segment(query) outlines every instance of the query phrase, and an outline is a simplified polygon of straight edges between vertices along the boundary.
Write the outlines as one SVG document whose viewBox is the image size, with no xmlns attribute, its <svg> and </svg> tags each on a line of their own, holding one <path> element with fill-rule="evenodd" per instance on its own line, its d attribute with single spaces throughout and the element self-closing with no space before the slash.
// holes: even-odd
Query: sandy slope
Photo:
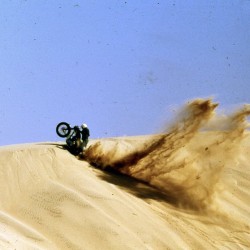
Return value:
<svg viewBox="0 0 250 250">
<path fill-rule="evenodd" d="M 159 135 L 144 137 L 103 139 L 98 141 L 92 141 L 85 153 L 84 159 L 78 159 L 62 148 L 59 143 L 47 143 L 20 145 L 0 148 L 0 249 L 135 249 L 250 249 L 250 243 L 250 163 L 250 136 L 246 117 L 250 115 L 250 106 L 245 106 L 228 117 L 216 117 L 214 111 L 217 105 L 210 100 L 199 99 L 188 103 L 173 126 Z"/>
<path fill-rule="evenodd" d="M 202 211 L 181 208 L 169 200 L 167 195 L 156 190 L 129 177 L 108 173 L 90 166 L 87 162 L 77 159 L 61 148 L 59 144 L 48 143 L 20 145 L 0 148 L 0 186 L 1 190 L 0 211 L 0 249 L 248 249 L 250 245 L 250 211 L 249 207 L 250 201 L 249 189 L 250 171 L 250 137 L 247 137 L 241 145 L 241 151 L 237 160 L 237 164 L 233 164 L 224 170 L 220 180 L 221 190 L 214 199 L 211 208 Z M 121 145 L 137 146 L 143 139 L 125 138 L 123 139 L 105 139 L 102 143 L 106 145 L 111 145 L 115 142 Z"/>
</svg>

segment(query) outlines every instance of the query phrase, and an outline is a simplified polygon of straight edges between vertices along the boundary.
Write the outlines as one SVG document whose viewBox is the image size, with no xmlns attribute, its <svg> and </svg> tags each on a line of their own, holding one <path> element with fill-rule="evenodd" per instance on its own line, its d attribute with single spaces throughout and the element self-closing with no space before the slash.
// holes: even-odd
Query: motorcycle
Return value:
<svg viewBox="0 0 250 250">
<path fill-rule="evenodd" d="M 67 147 L 70 152 L 75 155 L 78 155 L 83 152 L 82 142 L 78 136 L 76 136 L 79 131 L 79 127 L 75 126 L 76 127 L 72 127 L 66 122 L 60 122 L 56 127 L 56 131 L 57 135 L 63 138 L 66 138 L 67 136 L 66 143 Z"/>
</svg>

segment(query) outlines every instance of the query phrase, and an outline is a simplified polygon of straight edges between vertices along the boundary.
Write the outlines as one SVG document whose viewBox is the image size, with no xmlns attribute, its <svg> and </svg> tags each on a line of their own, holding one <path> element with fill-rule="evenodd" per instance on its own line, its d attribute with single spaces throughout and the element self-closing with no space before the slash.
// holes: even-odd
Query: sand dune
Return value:
<svg viewBox="0 0 250 250">
<path fill-rule="evenodd" d="M 247 108 L 242 109 L 224 119 L 224 126 L 219 128 L 217 122 L 222 119 L 214 119 L 216 104 L 208 100 L 198 100 L 189 104 L 181 114 L 176 123 L 163 133 L 156 136 L 112 138 L 91 141 L 85 159 L 77 159 L 61 146 L 61 143 L 49 143 L 29 144 L 0 147 L 0 186 L 1 190 L 0 209 L 0 249 L 202 249 L 250 249 L 250 193 L 250 135 L 247 129 L 246 117 L 249 113 Z"/>
</svg>

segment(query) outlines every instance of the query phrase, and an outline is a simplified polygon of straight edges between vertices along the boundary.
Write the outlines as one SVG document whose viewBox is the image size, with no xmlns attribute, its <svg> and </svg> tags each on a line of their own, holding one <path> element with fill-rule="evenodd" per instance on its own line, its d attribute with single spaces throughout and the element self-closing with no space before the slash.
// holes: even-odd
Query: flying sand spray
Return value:
<svg viewBox="0 0 250 250">
<path fill-rule="evenodd" d="M 118 146 L 119 142 L 108 150 L 99 142 L 95 143 L 86 150 L 86 160 L 98 167 L 103 169 L 109 168 L 147 183 L 163 192 L 174 201 L 176 205 L 194 209 L 204 209 L 210 204 L 217 190 L 217 184 L 224 168 L 229 164 L 236 163 L 236 159 L 240 149 L 240 142 L 244 139 L 245 131 L 248 126 L 246 116 L 250 115 L 250 109 L 247 105 L 230 116 L 225 119 L 227 130 L 215 130 L 216 136 L 208 131 L 201 131 L 207 127 L 210 120 L 215 117 L 215 108 L 219 105 L 208 99 L 196 99 L 185 106 L 178 116 L 177 122 L 162 134 L 153 136 L 132 150 L 123 150 Z M 206 137 L 202 136 L 199 140 L 200 133 L 206 133 Z"/>
</svg>

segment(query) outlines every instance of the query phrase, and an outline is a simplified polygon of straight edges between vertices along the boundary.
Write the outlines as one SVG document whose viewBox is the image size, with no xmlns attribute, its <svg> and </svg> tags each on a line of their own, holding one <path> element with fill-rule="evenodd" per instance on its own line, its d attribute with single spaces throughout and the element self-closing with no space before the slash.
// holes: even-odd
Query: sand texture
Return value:
<svg viewBox="0 0 250 250">
<path fill-rule="evenodd" d="M 111 138 L 91 140 L 84 158 L 77 158 L 62 147 L 62 143 L 39 143 L 8 146 L 0 147 L 0 186 L 1 190 L 0 207 L 0 249 L 162 249 L 250 249 L 250 135 L 247 129 L 246 116 L 250 113 L 246 107 L 227 117 L 215 119 L 214 111 L 217 105 L 209 100 L 197 100 L 187 105 L 176 122 L 161 134 L 150 136 Z"/>
</svg>

